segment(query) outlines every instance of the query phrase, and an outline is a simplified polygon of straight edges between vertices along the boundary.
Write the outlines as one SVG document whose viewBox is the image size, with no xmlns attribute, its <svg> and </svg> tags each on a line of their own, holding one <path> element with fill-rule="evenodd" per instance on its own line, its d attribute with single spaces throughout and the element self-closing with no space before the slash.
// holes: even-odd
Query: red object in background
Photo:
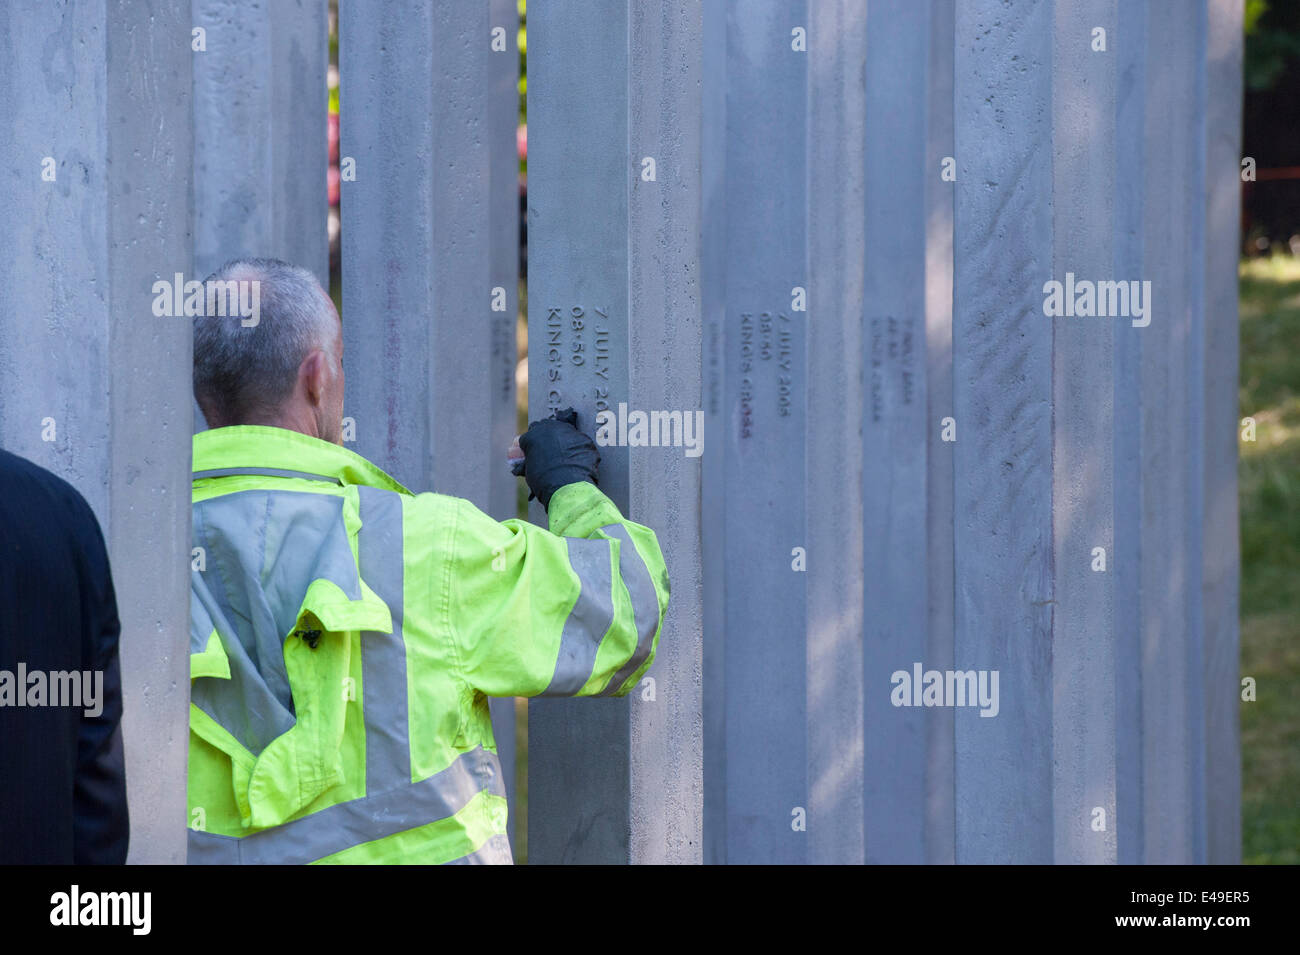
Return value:
<svg viewBox="0 0 1300 955">
<path fill-rule="evenodd" d="M 328 201 L 330 206 L 338 206 L 340 198 L 340 176 L 338 164 L 339 158 L 339 115 L 331 112 L 328 116 L 328 144 L 329 158 L 328 181 Z"/>
<path fill-rule="evenodd" d="M 517 127 L 517 146 L 518 154 L 520 159 L 526 160 L 527 156 L 527 128 L 526 124 L 522 124 Z"/>
</svg>

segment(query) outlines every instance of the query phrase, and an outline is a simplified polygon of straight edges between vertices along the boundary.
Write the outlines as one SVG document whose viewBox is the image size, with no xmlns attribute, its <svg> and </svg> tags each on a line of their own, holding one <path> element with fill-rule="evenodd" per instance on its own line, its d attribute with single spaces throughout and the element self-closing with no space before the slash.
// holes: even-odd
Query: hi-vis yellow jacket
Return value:
<svg viewBox="0 0 1300 955">
<path fill-rule="evenodd" d="M 272 427 L 239 426 L 204 431 L 194 436 L 188 854 L 190 863 L 510 862 L 504 793 L 487 704 L 488 696 L 624 696 L 653 662 L 670 587 L 655 533 L 630 521 L 593 485 L 581 482 L 558 489 L 549 505 L 549 531 L 518 520 L 496 522 L 464 500 L 432 493 L 413 494 L 355 452 L 301 434 Z"/>
</svg>

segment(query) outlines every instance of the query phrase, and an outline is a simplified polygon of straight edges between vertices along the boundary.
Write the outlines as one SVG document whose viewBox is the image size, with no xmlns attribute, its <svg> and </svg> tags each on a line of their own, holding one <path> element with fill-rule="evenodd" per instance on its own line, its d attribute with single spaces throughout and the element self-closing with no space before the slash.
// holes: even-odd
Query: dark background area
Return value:
<svg viewBox="0 0 1300 955">
<path fill-rule="evenodd" d="M 1295 0 L 1246 0 L 1245 97 L 1243 111 L 1243 157 L 1253 157 L 1256 163 L 1256 182 L 1243 182 L 1242 210 L 1244 254 L 1257 255 L 1280 250 L 1300 255 L 1300 3 Z"/>
</svg>

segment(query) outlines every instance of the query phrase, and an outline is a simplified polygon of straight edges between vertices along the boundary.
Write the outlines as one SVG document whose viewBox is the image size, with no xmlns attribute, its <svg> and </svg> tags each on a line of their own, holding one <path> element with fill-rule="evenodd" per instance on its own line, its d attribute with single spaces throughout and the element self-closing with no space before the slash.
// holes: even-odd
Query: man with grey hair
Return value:
<svg viewBox="0 0 1300 955">
<path fill-rule="evenodd" d="M 236 424 L 271 425 L 290 429 L 337 444 L 341 442 L 343 381 L 341 324 L 335 307 L 309 270 L 268 258 L 231 261 L 204 280 L 208 313 L 196 318 L 194 326 L 194 394 L 210 428 Z M 221 294 L 225 283 L 256 283 L 259 313 L 255 324 L 232 320 L 236 309 L 213 310 L 214 293 Z M 273 320 L 262 321 L 262 315 L 273 316 Z"/>
<path fill-rule="evenodd" d="M 549 530 L 519 520 L 495 521 L 465 500 L 434 493 L 412 493 L 369 461 L 342 446 L 342 335 L 337 311 L 309 271 L 267 258 L 230 261 L 207 281 L 255 283 L 258 319 L 246 325 L 234 310 L 195 319 L 193 391 L 211 429 L 194 436 L 189 802 L 190 862 L 331 862 L 510 863 L 505 800 L 488 707 L 491 696 L 625 696 L 653 662 L 670 587 L 654 531 L 626 520 L 595 484 L 600 453 L 569 410 L 532 424 L 518 442 L 523 457 L 516 467 L 548 512 Z"/>
</svg>

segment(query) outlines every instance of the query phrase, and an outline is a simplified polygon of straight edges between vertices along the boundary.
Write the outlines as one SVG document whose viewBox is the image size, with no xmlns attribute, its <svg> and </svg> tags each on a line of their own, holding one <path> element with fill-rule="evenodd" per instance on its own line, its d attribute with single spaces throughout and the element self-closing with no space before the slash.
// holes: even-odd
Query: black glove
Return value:
<svg viewBox="0 0 1300 955">
<path fill-rule="evenodd" d="M 525 456 L 523 463 L 515 462 L 512 468 L 513 473 L 524 477 L 532 493 L 546 509 L 554 492 L 564 485 L 585 481 L 595 483 L 600 457 L 596 444 L 590 437 L 577 428 L 577 413 L 572 407 L 555 412 L 552 418 L 531 422 L 526 433 L 519 437 L 519 445 Z"/>
</svg>

